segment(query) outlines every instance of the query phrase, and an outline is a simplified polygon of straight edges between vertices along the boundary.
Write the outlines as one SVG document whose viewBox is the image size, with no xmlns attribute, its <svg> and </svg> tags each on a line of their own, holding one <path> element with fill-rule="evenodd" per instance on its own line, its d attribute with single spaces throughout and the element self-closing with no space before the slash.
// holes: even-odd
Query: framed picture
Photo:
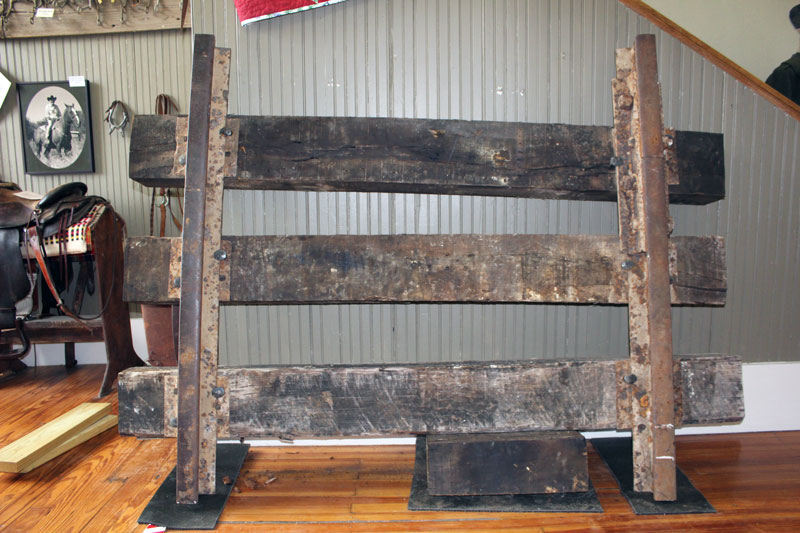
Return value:
<svg viewBox="0 0 800 533">
<path fill-rule="evenodd" d="M 25 172 L 29 174 L 48 174 L 89 173 L 94 172 L 94 164 L 90 109 L 89 84 L 87 80 L 83 86 L 72 86 L 66 81 L 61 82 L 17 83 L 17 88 L 22 125 Z"/>
</svg>

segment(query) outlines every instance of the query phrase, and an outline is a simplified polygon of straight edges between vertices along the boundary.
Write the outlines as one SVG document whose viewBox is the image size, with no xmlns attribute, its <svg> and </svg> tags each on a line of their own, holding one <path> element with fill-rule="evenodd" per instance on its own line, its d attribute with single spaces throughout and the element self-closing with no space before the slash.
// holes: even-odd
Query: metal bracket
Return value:
<svg viewBox="0 0 800 533">
<path fill-rule="evenodd" d="M 238 118 L 227 117 L 226 122 L 226 126 L 219 133 L 224 139 L 224 153 L 223 176 L 226 178 L 235 178 L 238 173 L 238 156 L 240 121 Z M 175 150 L 173 158 L 173 165 L 171 173 L 172 177 L 181 177 L 185 176 L 188 135 L 188 117 L 184 116 L 180 116 L 176 118 L 175 129 Z"/>
</svg>

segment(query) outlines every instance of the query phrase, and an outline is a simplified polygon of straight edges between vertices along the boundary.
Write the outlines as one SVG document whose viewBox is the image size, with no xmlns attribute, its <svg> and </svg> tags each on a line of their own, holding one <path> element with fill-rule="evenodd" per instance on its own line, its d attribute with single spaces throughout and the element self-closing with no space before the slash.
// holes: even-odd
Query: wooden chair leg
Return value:
<svg viewBox="0 0 800 533">
<path fill-rule="evenodd" d="M 131 367 L 145 365 L 133 348 L 130 325 L 130 317 L 127 304 L 122 301 L 123 269 L 123 238 L 122 221 L 111 209 L 107 209 L 92 231 L 93 245 L 96 264 L 100 305 L 106 305 L 102 315 L 104 338 L 107 355 L 107 365 L 99 396 L 103 397 L 111 392 L 113 383 L 121 371 Z"/>
<path fill-rule="evenodd" d="M 72 342 L 64 342 L 65 362 L 65 366 L 67 369 L 75 367 L 77 363 L 75 355 L 75 344 Z"/>
</svg>

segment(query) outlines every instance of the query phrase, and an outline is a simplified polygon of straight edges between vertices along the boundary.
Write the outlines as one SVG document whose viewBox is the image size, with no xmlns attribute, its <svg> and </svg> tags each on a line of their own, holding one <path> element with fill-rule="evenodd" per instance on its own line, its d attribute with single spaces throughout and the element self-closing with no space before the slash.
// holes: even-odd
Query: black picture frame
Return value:
<svg viewBox="0 0 800 533">
<path fill-rule="evenodd" d="M 83 85 L 66 81 L 23 83 L 17 83 L 17 91 L 22 129 L 22 139 L 25 173 L 34 175 L 55 174 L 90 173 L 95 172 L 92 134 L 89 83 L 87 79 Z M 52 129 L 48 127 L 52 121 Z"/>
</svg>

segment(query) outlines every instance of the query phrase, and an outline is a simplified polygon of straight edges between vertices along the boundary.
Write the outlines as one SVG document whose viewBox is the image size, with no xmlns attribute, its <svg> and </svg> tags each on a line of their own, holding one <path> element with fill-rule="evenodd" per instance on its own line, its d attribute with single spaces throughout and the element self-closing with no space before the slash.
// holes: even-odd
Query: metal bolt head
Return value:
<svg viewBox="0 0 800 533">
<path fill-rule="evenodd" d="M 232 136 L 233 133 L 231 129 L 229 128 L 224 128 L 220 130 L 220 134 L 221 134 L 225 136 Z"/>
<path fill-rule="evenodd" d="M 180 155 L 178 159 L 178 163 L 181 165 L 185 165 L 186 163 L 186 155 Z"/>
<path fill-rule="evenodd" d="M 225 389 L 222 387 L 214 387 L 211 392 L 212 396 L 216 398 L 221 398 L 225 393 Z"/>
<path fill-rule="evenodd" d="M 622 157 L 614 156 L 610 158 L 610 165 L 614 167 L 619 167 L 623 165 L 624 164 L 624 160 Z"/>
<path fill-rule="evenodd" d="M 631 270 L 634 266 L 634 262 L 630 260 L 624 260 L 621 264 L 621 268 L 626 271 Z"/>
<path fill-rule="evenodd" d="M 623 377 L 623 381 L 627 384 L 631 385 L 637 382 L 638 377 L 634 374 L 630 374 Z"/>
<path fill-rule="evenodd" d="M 216 250 L 213 255 L 214 259 L 221 261 L 222 260 L 226 260 L 227 258 L 227 254 L 225 250 L 219 249 L 221 250 Z"/>
<path fill-rule="evenodd" d="M 169 424 L 172 427 L 176 427 L 178 426 L 178 422 L 177 418 L 174 417 L 170 419 Z"/>
<path fill-rule="evenodd" d="M 175 277 L 173 283 L 174 287 L 179 288 L 181 285 L 181 279 L 178 275 L 178 277 Z"/>
</svg>

